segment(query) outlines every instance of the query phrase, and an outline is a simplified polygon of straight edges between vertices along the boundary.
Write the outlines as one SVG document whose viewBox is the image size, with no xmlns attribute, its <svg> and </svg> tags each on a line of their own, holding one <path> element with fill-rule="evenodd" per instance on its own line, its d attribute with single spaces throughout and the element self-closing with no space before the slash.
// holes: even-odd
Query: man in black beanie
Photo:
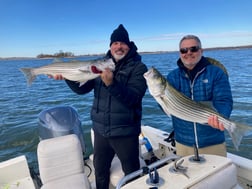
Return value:
<svg viewBox="0 0 252 189">
<path fill-rule="evenodd" d="M 115 29 L 111 35 L 110 40 L 111 40 L 110 45 L 111 46 L 113 42 L 120 41 L 118 42 L 123 42 L 129 46 L 130 46 L 130 43 L 128 33 L 127 31 L 122 24 L 120 24 L 117 29 Z"/>
<path fill-rule="evenodd" d="M 142 104 L 142 100 L 147 88 L 146 82 L 143 75 L 147 70 L 147 66 L 141 62 L 141 57 L 137 52 L 137 48 L 134 42 L 130 41 L 127 31 L 121 23 L 116 30 L 115 29 L 111 35 L 110 49 L 104 57 L 113 59 L 115 63 L 115 70 L 112 72 L 111 70 L 107 69 L 101 73 L 100 77 L 91 80 L 81 86 L 77 83 L 72 81 L 66 80 L 66 82 L 72 90 L 78 94 L 85 94 L 93 90 L 94 92 L 94 99 L 91 114 L 91 118 L 93 123 L 94 139 L 94 164 L 97 189 L 108 189 L 109 187 L 111 162 L 116 154 L 120 161 L 125 175 L 137 170 L 140 168 L 139 157 L 139 135 L 141 131 Z M 64 79 L 59 75 L 54 77 L 56 79 Z"/>
</svg>

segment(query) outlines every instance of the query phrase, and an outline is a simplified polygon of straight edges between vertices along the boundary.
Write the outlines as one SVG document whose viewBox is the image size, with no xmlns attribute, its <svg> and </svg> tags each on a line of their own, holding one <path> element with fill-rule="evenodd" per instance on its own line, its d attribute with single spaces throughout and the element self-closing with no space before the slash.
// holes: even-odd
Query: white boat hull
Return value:
<svg viewBox="0 0 252 189">
<path fill-rule="evenodd" d="M 169 171 L 174 168 L 174 160 L 178 158 L 175 154 L 176 149 L 169 143 L 164 140 L 169 136 L 169 133 L 163 131 L 149 126 L 142 126 L 142 131 L 144 135 L 150 142 L 153 148 L 153 153 L 159 160 L 149 165 L 145 164 L 145 168 L 149 169 L 152 176 L 155 166 L 160 178 L 160 183 L 152 183 L 148 174 L 144 174 L 142 169 L 132 175 L 124 177 L 120 166 L 120 162 L 115 158 L 112 164 L 111 173 L 111 183 L 110 188 L 135 189 L 158 187 L 159 189 L 166 188 L 192 188 L 196 189 L 203 188 L 252 188 L 252 160 L 229 153 L 227 158 L 211 155 L 199 154 L 205 161 L 200 163 L 191 161 L 193 156 L 187 156 L 177 161 L 177 163 L 183 160 L 182 167 L 186 167 L 187 172 L 180 174 Z M 42 187 L 38 185 L 36 181 L 33 182 L 30 174 L 28 170 L 28 165 L 25 156 L 22 156 L 0 163 L 0 189 L 12 189 L 16 188 L 21 189 L 57 189 L 55 184 L 61 179 L 60 183 L 61 189 L 69 187 L 65 182 L 73 177 L 71 171 L 74 164 L 67 162 L 67 157 L 73 155 L 75 152 L 66 153 L 64 144 L 70 144 L 65 142 L 65 135 L 51 139 L 47 139 L 46 148 L 47 152 L 42 156 L 43 158 L 38 158 L 40 167 L 40 176 L 47 179 L 42 180 Z M 76 170 L 81 176 L 75 179 L 81 179 L 80 186 L 75 186 L 74 189 L 83 188 L 95 189 L 95 185 L 94 172 L 92 164 L 92 156 L 84 161 L 81 152 L 81 144 L 72 143 L 78 147 L 68 146 L 70 150 L 74 148 L 77 153 L 74 163 L 78 163 Z M 145 149 L 144 141 L 140 140 L 141 145 L 140 148 L 141 154 L 140 158 L 149 159 L 154 155 Z M 137 174 L 142 175 L 134 180 L 125 184 L 129 176 L 133 178 Z M 52 168 L 53 163 L 60 165 L 60 171 Z M 41 165 L 44 157 L 48 161 L 48 165 L 45 164 Z M 59 148 L 53 144 L 59 142 L 61 147 Z M 56 175 L 60 175 L 59 178 L 55 178 Z M 39 146 L 38 152 L 42 150 Z M 43 140 L 42 140 L 39 145 L 40 146 Z M 58 156 L 63 155 L 62 158 Z"/>
</svg>

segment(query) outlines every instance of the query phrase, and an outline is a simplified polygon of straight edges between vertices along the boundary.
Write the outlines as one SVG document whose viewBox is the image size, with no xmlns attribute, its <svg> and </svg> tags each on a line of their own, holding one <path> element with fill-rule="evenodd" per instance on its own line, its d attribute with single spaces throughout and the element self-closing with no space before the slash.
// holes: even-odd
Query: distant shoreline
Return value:
<svg viewBox="0 0 252 189">
<path fill-rule="evenodd" d="M 237 49 L 248 49 L 252 48 L 252 45 L 249 45 L 245 46 L 241 46 L 225 47 L 219 47 L 207 48 L 203 48 L 205 52 L 206 51 L 217 50 L 222 50 Z M 177 51 L 155 51 L 153 52 L 140 52 L 140 54 L 155 54 L 168 53 L 179 52 Z"/>
<path fill-rule="evenodd" d="M 204 48 L 203 47 L 204 51 L 217 50 L 221 50 L 238 49 L 247 49 L 252 48 L 252 45 L 248 45 L 246 46 L 242 46 L 226 47 L 218 47 L 208 48 Z M 0 60 L 16 60 L 33 59 L 52 59 L 57 57 L 47 57 L 43 58 L 31 57 L 13 57 L 1 58 L 0 56 Z M 145 51 L 143 52 L 139 52 L 139 54 L 161 54 L 168 53 L 179 52 L 177 51 L 155 51 L 149 52 Z M 68 57 L 63 57 L 66 58 L 71 58 L 82 57 L 99 56 L 106 55 L 103 53 L 99 54 L 94 54 L 80 55 Z"/>
</svg>

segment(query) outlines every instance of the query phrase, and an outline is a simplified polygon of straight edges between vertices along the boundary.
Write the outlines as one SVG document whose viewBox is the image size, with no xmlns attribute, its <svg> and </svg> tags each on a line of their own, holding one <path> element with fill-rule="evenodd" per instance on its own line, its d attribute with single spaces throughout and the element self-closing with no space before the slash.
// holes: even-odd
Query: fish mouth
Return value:
<svg viewBox="0 0 252 189">
<path fill-rule="evenodd" d="M 143 76 L 145 77 L 143 78 L 148 78 L 150 74 L 151 75 L 153 71 L 153 69 L 150 69 L 146 72 L 145 72 Z"/>
<path fill-rule="evenodd" d="M 91 71 L 95 74 L 101 74 L 103 72 L 100 70 L 95 66 L 91 66 Z"/>
</svg>

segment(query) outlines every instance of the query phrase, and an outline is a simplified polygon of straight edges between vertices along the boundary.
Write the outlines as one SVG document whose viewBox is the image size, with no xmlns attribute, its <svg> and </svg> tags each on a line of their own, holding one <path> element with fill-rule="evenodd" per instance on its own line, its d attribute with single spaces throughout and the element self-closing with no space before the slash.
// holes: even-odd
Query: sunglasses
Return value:
<svg viewBox="0 0 252 189">
<path fill-rule="evenodd" d="M 181 48 L 180 51 L 181 54 L 186 54 L 190 49 L 190 52 L 194 52 L 192 53 L 197 52 L 199 52 L 197 51 L 201 48 L 198 46 L 191 46 L 193 47 L 185 48 Z"/>
</svg>

